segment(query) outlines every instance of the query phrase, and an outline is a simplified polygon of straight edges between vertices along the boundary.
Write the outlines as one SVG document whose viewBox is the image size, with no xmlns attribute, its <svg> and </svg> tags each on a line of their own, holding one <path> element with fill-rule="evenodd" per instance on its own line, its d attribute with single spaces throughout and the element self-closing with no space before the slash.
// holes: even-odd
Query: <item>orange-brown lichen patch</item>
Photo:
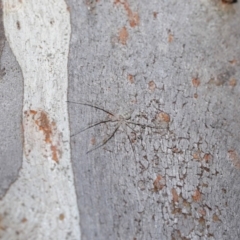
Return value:
<svg viewBox="0 0 240 240">
<path fill-rule="evenodd" d="M 170 122 L 170 118 L 169 114 L 165 113 L 166 112 L 162 112 L 158 114 L 157 113 L 156 120 L 160 122 L 165 122 L 169 123 Z"/>
<path fill-rule="evenodd" d="M 27 157 L 31 153 L 33 148 L 37 148 L 37 151 L 42 151 L 39 147 L 43 146 L 40 140 L 44 141 L 46 147 L 43 149 L 42 155 L 47 158 L 48 154 L 45 153 L 50 152 L 52 160 L 58 163 L 62 153 L 61 148 L 59 143 L 61 142 L 59 138 L 60 138 L 59 132 L 58 132 L 56 123 L 50 119 L 48 115 L 43 109 L 38 110 L 34 110 L 33 109 L 24 112 L 25 116 L 23 123 L 24 131 L 25 132 L 24 137 L 24 152 Z M 39 136 L 38 132 L 43 132 Z"/>
<path fill-rule="evenodd" d="M 193 78 L 192 80 L 192 84 L 194 87 L 198 87 L 200 84 L 200 80 L 197 78 Z"/>
<path fill-rule="evenodd" d="M 157 192 L 163 189 L 165 185 L 165 180 L 161 175 L 157 175 L 157 176 L 153 183 L 155 193 L 156 192 Z"/>
<path fill-rule="evenodd" d="M 171 193 L 172 191 L 172 199 L 174 203 L 178 202 L 179 200 L 179 196 L 175 188 L 172 188 Z"/>
<path fill-rule="evenodd" d="M 131 27 L 135 27 L 135 26 L 139 25 L 139 21 L 140 21 L 138 13 L 134 13 L 130 15 L 129 18 L 130 25 Z"/>
<path fill-rule="evenodd" d="M 168 42 L 171 43 L 174 39 L 174 35 L 170 33 L 168 35 Z"/>
<path fill-rule="evenodd" d="M 51 142 L 52 134 L 52 127 L 47 115 L 46 112 L 42 111 L 41 110 L 39 118 L 34 122 L 38 125 L 39 129 L 39 130 L 43 131 L 44 135 L 45 135 L 45 139 L 46 143 L 50 143 Z"/>
<path fill-rule="evenodd" d="M 60 221 L 61 220 L 64 220 L 65 216 L 62 212 L 59 216 Z"/>
<path fill-rule="evenodd" d="M 123 27 L 119 32 L 119 40 L 121 44 L 126 45 L 127 40 L 129 35 L 128 36 L 128 32 L 126 28 L 127 27 Z"/>
<path fill-rule="evenodd" d="M 154 81 L 150 81 L 148 84 L 148 86 L 149 90 L 153 92 L 156 88 L 156 85 Z"/>
<path fill-rule="evenodd" d="M 29 113 L 33 115 L 37 114 L 37 111 L 33 110 L 28 111 L 31 112 Z M 25 114 L 27 114 L 27 111 L 25 111 Z"/>
<path fill-rule="evenodd" d="M 26 218 L 22 218 L 21 222 L 23 223 L 27 222 L 27 219 Z"/>
<path fill-rule="evenodd" d="M 201 194 L 199 190 L 197 189 L 192 196 L 193 201 L 197 202 L 201 200 Z"/>
<path fill-rule="evenodd" d="M 156 20 L 158 13 L 158 12 L 153 12 L 153 16 Z"/>
<path fill-rule="evenodd" d="M 128 78 L 127 76 L 129 82 L 132 84 L 135 82 L 134 76 L 130 74 L 128 74 Z"/>
<path fill-rule="evenodd" d="M 51 144 L 52 158 L 55 162 L 59 162 L 59 154 L 61 157 L 61 152 L 56 146 L 52 145 Z"/>
<path fill-rule="evenodd" d="M 125 10 L 127 13 L 129 21 L 129 23 L 131 27 L 135 27 L 135 26 L 139 25 L 139 20 L 140 22 L 139 16 L 137 12 L 133 12 L 130 7 L 128 1 L 126 0 L 120 1 L 122 0 L 117 0 L 113 3 L 117 4 L 119 3 L 123 5 Z"/>
<path fill-rule="evenodd" d="M 237 80 L 233 78 L 234 79 L 230 79 L 229 81 L 229 85 L 232 87 L 235 87 L 237 84 Z"/>
<path fill-rule="evenodd" d="M 193 153 L 193 159 L 198 160 L 200 160 L 201 159 L 200 152 L 196 151 L 198 152 Z"/>
<path fill-rule="evenodd" d="M 240 159 L 238 153 L 234 150 L 229 150 L 228 152 L 229 158 L 232 162 L 235 168 L 240 169 Z"/>
<path fill-rule="evenodd" d="M 212 160 L 212 155 L 208 153 L 204 154 L 204 155 L 203 159 L 207 162 L 210 162 L 208 161 Z"/>
</svg>

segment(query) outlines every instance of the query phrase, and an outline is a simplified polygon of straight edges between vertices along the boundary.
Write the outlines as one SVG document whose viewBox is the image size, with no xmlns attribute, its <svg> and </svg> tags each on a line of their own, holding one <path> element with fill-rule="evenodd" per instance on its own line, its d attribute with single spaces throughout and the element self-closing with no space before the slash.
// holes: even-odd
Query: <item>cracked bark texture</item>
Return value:
<svg viewBox="0 0 240 240">
<path fill-rule="evenodd" d="M 72 30 L 69 57 L 69 100 L 92 103 L 114 112 L 133 110 L 132 120 L 145 124 L 158 124 L 165 127 L 161 130 L 136 127 L 128 132 L 133 150 L 124 131 L 120 130 L 104 147 L 87 154 L 87 150 L 105 138 L 113 130 L 113 126 L 105 124 L 90 129 L 72 138 L 72 155 L 81 221 L 82 239 L 234 239 L 240 239 L 239 224 L 240 163 L 239 136 L 240 119 L 239 98 L 240 56 L 239 3 L 228 5 L 216 0 L 186 1 L 134 1 L 130 0 L 102 1 L 87 1 L 67 0 L 71 15 Z M 70 124 L 72 134 L 91 123 L 104 119 L 106 114 L 91 107 L 69 104 Z"/>
<path fill-rule="evenodd" d="M 239 136 L 240 116 L 239 102 L 240 56 L 240 7 L 239 3 L 233 4 L 223 4 L 220 0 L 180 1 L 148 1 L 118 0 L 114 1 L 82 0 L 67 0 L 71 17 L 71 37 L 68 68 L 69 81 L 68 100 L 96 104 L 115 113 L 132 112 L 132 120 L 144 124 L 154 125 L 160 129 L 143 128 L 135 126 L 126 133 L 122 127 L 106 145 L 88 154 L 85 153 L 114 130 L 114 125 L 102 124 L 71 138 L 72 158 L 80 217 L 81 239 L 128 239 L 137 240 L 142 239 L 171 240 L 186 239 L 235 240 L 240 238 L 239 222 L 240 164 Z M 5 68 L 6 75 L 0 78 L 0 123 L 0 198 L 4 195 L 16 178 L 21 164 L 23 143 L 21 127 L 23 88 L 22 72 L 4 37 L 0 12 L 0 37 L 1 69 Z M 69 104 L 70 126 L 72 135 L 91 123 L 106 119 L 106 114 L 91 107 Z"/>
</svg>

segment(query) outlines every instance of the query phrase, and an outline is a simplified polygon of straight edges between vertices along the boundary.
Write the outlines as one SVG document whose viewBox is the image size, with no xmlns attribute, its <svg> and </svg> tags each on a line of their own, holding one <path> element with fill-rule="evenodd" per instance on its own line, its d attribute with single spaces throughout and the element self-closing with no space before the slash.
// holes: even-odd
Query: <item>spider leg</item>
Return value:
<svg viewBox="0 0 240 240">
<path fill-rule="evenodd" d="M 110 120 L 103 120 L 96 123 L 90 125 L 82 129 L 76 133 L 75 133 L 69 136 L 71 137 L 75 136 L 86 130 L 98 125 L 101 124 L 109 122 L 115 122 L 118 120 L 114 120 L 108 119 Z"/>
<path fill-rule="evenodd" d="M 135 134 L 136 132 L 131 126 L 127 124 L 127 121 L 126 124 Z"/>
<path fill-rule="evenodd" d="M 92 107 L 96 109 L 100 110 L 112 116 L 115 116 L 113 113 L 100 107 L 89 103 L 78 102 L 70 101 L 66 101 L 69 103 L 77 104 L 87 106 Z"/>
<path fill-rule="evenodd" d="M 133 146 L 130 138 L 125 128 L 124 130 L 125 134 L 126 134 L 128 139 L 131 146 L 131 150 L 132 149 L 135 160 L 137 163 L 137 160 Z M 127 126 L 131 129 L 135 132 L 131 127 L 129 127 L 129 126 L 126 122 L 126 126 Z"/>
<path fill-rule="evenodd" d="M 145 127 L 156 129 L 163 129 L 152 125 L 138 123 L 133 121 L 126 121 L 127 123 L 139 126 L 143 128 L 147 128 Z"/>
<path fill-rule="evenodd" d="M 91 149 L 88 151 L 87 150 L 87 154 L 101 147 L 107 143 L 108 141 L 112 139 L 112 138 L 115 134 L 119 128 L 121 124 L 118 124 L 117 126 L 108 138 L 103 141 L 103 142 L 99 144 L 95 147 Z"/>
</svg>

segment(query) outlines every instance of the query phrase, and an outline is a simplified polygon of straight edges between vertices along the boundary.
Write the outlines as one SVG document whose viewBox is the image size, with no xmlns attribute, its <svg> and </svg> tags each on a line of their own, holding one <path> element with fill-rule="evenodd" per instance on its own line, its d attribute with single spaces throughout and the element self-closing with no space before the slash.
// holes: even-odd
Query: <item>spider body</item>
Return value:
<svg viewBox="0 0 240 240">
<path fill-rule="evenodd" d="M 120 127 L 126 134 L 131 146 L 132 150 L 133 150 L 132 142 L 127 132 L 127 127 L 131 129 L 134 133 L 135 131 L 132 127 L 133 125 L 138 126 L 145 129 L 146 127 L 151 128 L 159 129 L 158 127 L 151 125 L 142 124 L 131 120 L 133 110 L 122 114 L 115 114 L 110 111 L 104 109 L 104 108 L 88 103 L 87 103 L 68 101 L 70 103 L 82 105 L 91 107 L 104 112 L 109 116 L 106 120 L 102 120 L 98 122 L 91 124 L 72 135 L 70 136 L 73 137 L 77 135 L 86 130 L 101 124 L 113 123 L 117 123 L 114 129 L 111 134 L 106 137 L 103 141 L 98 144 L 93 148 L 87 151 L 87 153 L 89 153 L 103 146 L 110 140 L 114 137 L 115 133 L 119 130 Z"/>
</svg>

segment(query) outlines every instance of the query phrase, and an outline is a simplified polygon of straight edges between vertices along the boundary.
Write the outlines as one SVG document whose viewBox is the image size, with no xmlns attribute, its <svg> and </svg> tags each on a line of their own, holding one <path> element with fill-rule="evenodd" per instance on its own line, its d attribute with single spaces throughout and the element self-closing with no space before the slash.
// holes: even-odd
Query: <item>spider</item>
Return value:
<svg viewBox="0 0 240 240">
<path fill-rule="evenodd" d="M 110 111 L 104 109 L 104 108 L 88 103 L 69 101 L 66 102 L 74 104 L 82 105 L 94 108 L 101 111 L 105 112 L 110 118 L 105 119 L 107 120 L 102 120 L 89 125 L 88 126 L 73 134 L 69 137 L 73 137 L 91 128 L 101 124 L 110 123 L 116 123 L 115 127 L 111 134 L 106 137 L 103 141 L 98 144 L 93 148 L 87 151 L 87 154 L 103 146 L 114 137 L 115 133 L 119 130 L 120 126 L 126 134 L 129 141 L 132 149 L 134 153 L 131 139 L 130 138 L 127 132 L 126 127 L 129 127 L 134 133 L 135 131 L 132 127 L 132 125 L 139 126 L 144 129 L 147 128 L 155 129 L 159 129 L 161 128 L 153 125 L 151 125 L 138 123 L 134 121 L 131 120 L 131 116 L 132 112 L 128 112 L 124 114 L 118 114 L 120 115 L 115 114 Z"/>
</svg>

